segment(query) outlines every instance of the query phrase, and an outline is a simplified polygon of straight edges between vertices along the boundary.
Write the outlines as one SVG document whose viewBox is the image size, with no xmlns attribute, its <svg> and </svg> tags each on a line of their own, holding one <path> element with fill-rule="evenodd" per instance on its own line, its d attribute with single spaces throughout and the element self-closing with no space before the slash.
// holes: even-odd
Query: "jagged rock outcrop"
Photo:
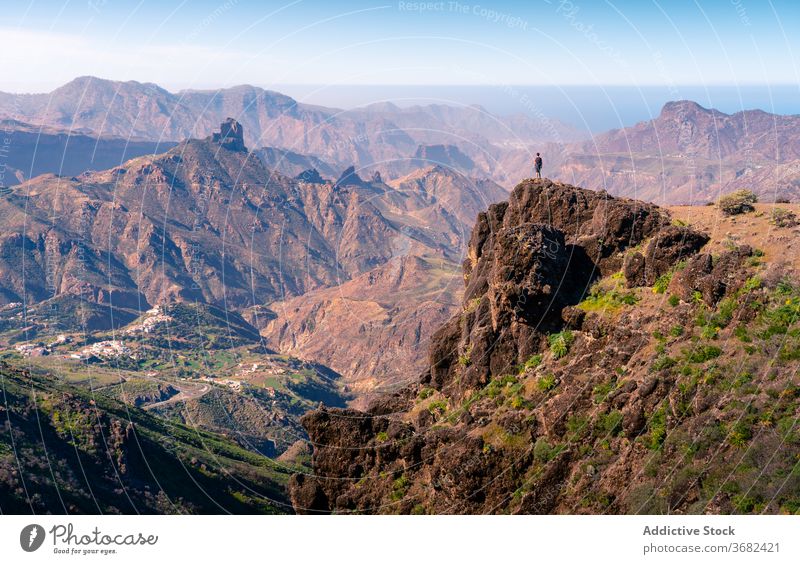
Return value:
<svg viewBox="0 0 800 564">
<path fill-rule="evenodd" d="M 795 417 L 797 388 L 779 374 L 793 373 L 800 354 L 782 352 L 783 369 L 770 368 L 751 341 L 758 337 L 767 356 L 785 348 L 786 309 L 800 303 L 800 285 L 788 285 L 785 273 L 754 276 L 752 250 L 744 245 L 716 256 L 701 251 L 708 236 L 690 229 L 674 227 L 664 209 L 543 180 L 522 182 L 507 202 L 492 206 L 476 221 L 464 270 L 466 288 L 463 310 L 433 336 L 428 367 L 416 383 L 376 399 L 363 411 L 323 408 L 302 418 L 313 448 L 313 474 L 295 475 L 290 481 L 290 496 L 297 512 L 420 513 L 669 513 L 779 511 L 795 506 L 793 488 L 775 485 L 800 455 L 800 438 L 757 423 Z M 770 477 L 758 477 L 741 469 L 743 446 L 752 444 L 752 469 L 768 466 Z M 669 299 L 648 286 L 627 287 L 632 281 L 646 283 L 656 276 L 670 276 Z M 624 278 L 633 253 L 641 257 L 643 278 Z M 800 350 L 799 335 L 792 340 L 791 351 Z M 782 398 L 773 409 L 769 396 Z"/>
<path fill-rule="evenodd" d="M 710 254 L 705 253 L 694 256 L 689 260 L 684 268 L 675 274 L 670 284 L 670 290 L 682 299 L 687 301 L 692 300 L 695 292 L 699 293 L 705 303 L 713 306 L 732 288 L 739 287 L 744 283 L 748 273 L 741 268 L 744 261 L 752 255 L 752 249 L 745 245 L 721 254 L 716 258 Z"/>
<path fill-rule="evenodd" d="M 234 118 L 227 118 L 220 126 L 220 132 L 212 134 L 212 142 L 218 143 L 232 151 L 236 151 L 247 152 L 244 142 L 244 134 L 243 127 Z"/>
<path fill-rule="evenodd" d="M 557 329 L 561 324 L 561 311 L 565 306 L 579 302 L 596 278 L 620 268 L 620 251 L 636 245 L 668 223 L 668 216 L 653 205 L 610 197 L 604 193 L 593 192 L 549 181 L 529 180 L 517 186 L 507 202 L 491 206 L 487 212 L 479 215 L 464 265 L 466 314 L 445 324 L 433 341 L 430 357 L 430 384 L 437 389 L 444 389 L 457 380 L 460 392 L 488 382 L 490 374 L 501 374 L 539 349 L 544 332 Z M 469 351 L 470 362 L 458 379 L 459 356 Z"/>
<path fill-rule="evenodd" d="M 448 321 L 433 337 L 429 357 L 429 366 L 418 385 L 457 399 L 486 386 L 493 375 L 503 374 L 541 349 L 546 338 L 545 331 L 560 328 L 562 309 L 579 301 L 595 278 L 620 266 L 620 252 L 639 243 L 668 224 L 668 215 L 653 205 L 620 199 L 545 180 L 530 180 L 517 185 L 508 202 L 494 205 L 478 216 L 463 269 L 465 281 L 464 312 Z M 293 500 L 298 510 L 322 511 L 344 507 L 361 509 L 378 503 L 391 490 L 374 492 L 371 497 L 358 499 L 345 485 L 382 461 L 393 456 L 385 449 L 360 449 L 365 443 L 401 423 L 363 413 L 326 410 L 307 416 L 303 422 L 317 448 L 314 455 L 315 467 L 322 475 L 346 469 L 343 482 L 296 476 L 292 484 Z M 440 430 L 423 439 L 418 435 L 395 456 L 410 464 L 431 458 L 422 454 L 422 449 L 438 460 L 439 479 L 451 482 L 448 496 L 454 500 L 464 498 L 460 511 L 478 511 L 479 505 L 467 503 L 467 493 L 498 469 L 470 462 L 470 453 L 480 453 L 480 440 L 469 436 L 468 429 Z M 373 414 L 404 412 L 412 407 L 414 394 L 407 391 L 377 401 L 369 408 Z M 427 430 L 434 419 L 428 410 L 414 415 L 418 430 Z M 444 473 L 446 468 L 460 468 L 458 479 Z M 403 432 L 413 437 L 414 426 L 403 423 Z M 508 425 L 522 428 L 531 424 L 509 421 Z"/>
<path fill-rule="evenodd" d="M 350 166 L 341 173 L 339 178 L 335 183 L 336 188 L 349 186 L 360 187 L 369 185 L 358 175 L 354 166 Z"/>
<path fill-rule="evenodd" d="M 667 272 L 682 260 L 693 255 L 708 242 L 710 236 L 687 227 L 675 226 L 668 226 L 662 230 L 649 243 L 644 254 L 637 252 L 627 254 L 624 264 L 624 273 L 628 287 L 645 286 L 652 286 L 658 278 Z"/>
<path fill-rule="evenodd" d="M 296 176 L 296 180 L 311 184 L 325 184 L 326 181 L 320 174 L 317 170 L 312 168 L 302 172 Z"/>
</svg>

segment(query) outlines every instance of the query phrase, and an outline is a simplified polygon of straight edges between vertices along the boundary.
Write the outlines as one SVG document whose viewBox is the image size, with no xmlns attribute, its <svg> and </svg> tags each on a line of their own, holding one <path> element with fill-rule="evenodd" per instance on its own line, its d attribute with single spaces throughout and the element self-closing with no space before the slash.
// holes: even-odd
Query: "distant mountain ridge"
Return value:
<svg viewBox="0 0 800 564">
<path fill-rule="evenodd" d="M 54 173 L 64 176 L 73 176 L 89 170 L 101 170 L 117 166 L 126 161 L 139 156 L 164 152 L 177 143 L 170 141 L 159 142 L 137 138 L 126 138 L 110 135 L 98 136 L 91 131 L 81 128 L 72 130 L 48 126 L 37 126 L 10 119 L 0 121 L 0 129 L 5 140 L 0 165 L 0 189 L 15 185 L 27 179 L 46 173 Z"/>
<path fill-rule="evenodd" d="M 573 141 L 586 137 L 573 127 L 553 120 L 541 120 L 524 115 L 496 116 L 478 106 L 459 106 L 435 105 L 404 108 L 386 103 L 346 111 L 301 103 L 280 93 L 248 85 L 212 90 L 188 90 L 172 93 L 154 84 L 133 81 L 119 82 L 85 76 L 77 78 L 49 93 L 39 94 L 20 94 L 0 93 L 0 116 L 40 125 L 88 129 L 99 135 L 134 136 L 156 141 L 173 141 L 201 137 L 228 117 L 233 117 L 245 127 L 245 144 L 252 149 L 270 147 L 314 157 L 341 169 L 351 165 L 373 171 L 413 157 L 419 145 L 456 144 L 476 165 L 470 173 L 491 177 L 500 182 L 516 183 L 520 172 L 495 166 L 510 154 L 527 153 L 529 144 Z"/>
<path fill-rule="evenodd" d="M 683 100 L 666 103 L 658 117 L 623 129 L 614 130 L 595 136 L 592 140 L 568 145 L 554 154 L 547 166 L 558 170 L 555 176 L 594 189 L 605 189 L 613 194 L 639 198 L 660 203 L 706 203 L 725 193 L 741 188 L 753 189 L 767 201 L 784 198 L 800 199 L 800 180 L 795 163 L 800 163 L 800 116 L 770 114 L 761 110 L 747 110 L 729 114 L 703 107 L 695 102 Z"/>
</svg>

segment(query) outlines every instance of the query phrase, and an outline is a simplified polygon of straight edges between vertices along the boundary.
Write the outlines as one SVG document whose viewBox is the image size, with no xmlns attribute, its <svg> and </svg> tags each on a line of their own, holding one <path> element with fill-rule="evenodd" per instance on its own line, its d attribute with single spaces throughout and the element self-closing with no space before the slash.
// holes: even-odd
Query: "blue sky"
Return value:
<svg viewBox="0 0 800 564">
<path fill-rule="evenodd" d="M 279 89 L 282 84 L 347 84 L 622 85 L 693 85 L 800 84 L 800 70 L 795 61 L 800 52 L 800 3 L 785 1 L 726 0 L 708 1 L 603 1 L 557 0 L 458 2 L 352 2 L 212 0 L 91 0 L 6 2 L 0 15 L 0 33 L 4 39 L 0 91 L 47 91 L 79 75 L 154 82 L 171 90 L 212 87 L 246 83 Z"/>
</svg>

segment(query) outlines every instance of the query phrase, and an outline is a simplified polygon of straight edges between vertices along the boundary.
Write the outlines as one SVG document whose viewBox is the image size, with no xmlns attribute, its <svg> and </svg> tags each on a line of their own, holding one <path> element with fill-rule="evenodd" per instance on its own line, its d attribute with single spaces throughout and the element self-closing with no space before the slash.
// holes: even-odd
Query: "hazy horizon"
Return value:
<svg viewBox="0 0 800 564">
<path fill-rule="evenodd" d="M 275 84 L 265 85 L 250 81 L 235 85 L 212 85 L 184 90 L 213 90 L 249 85 L 285 94 L 302 103 L 346 110 L 387 102 L 403 107 L 418 105 L 439 104 L 458 106 L 480 105 L 495 115 L 506 116 L 520 113 L 542 118 L 559 120 L 587 133 L 597 133 L 612 129 L 625 127 L 657 117 L 665 103 L 678 100 L 691 100 L 707 108 L 712 108 L 728 114 L 756 109 L 775 114 L 786 115 L 800 114 L 800 88 L 793 84 L 737 85 L 649 85 L 643 86 L 607 85 L 551 85 L 543 86 L 519 84 L 497 85 L 347 84 Z M 49 92 L 8 92 L 15 94 L 45 94 Z M 151 83 L 163 88 L 162 84 L 147 80 L 135 82 Z M 175 95 L 183 90 L 165 88 Z M 92 76 L 101 80 L 129 81 Z"/>
</svg>

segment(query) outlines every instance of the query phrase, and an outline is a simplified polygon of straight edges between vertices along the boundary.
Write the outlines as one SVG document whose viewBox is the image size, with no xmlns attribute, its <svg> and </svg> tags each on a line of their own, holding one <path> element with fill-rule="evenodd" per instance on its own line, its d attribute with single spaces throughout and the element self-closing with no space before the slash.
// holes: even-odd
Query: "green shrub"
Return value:
<svg viewBox="0 0 800 564">
<path fill-rule="evenodd" d="M 566 448 L 562 445 L 550 445 L 546 439 L 541 436 L 535 443 L 533 451 L 534 458 L 541 463 L 546 463 L 551 461 L 562 452 Z"/>
<path fill-rule="evenodd" d="M 610 393 L 615 387 L 615 381 L 609 381 L 611 382 L 602 383 L 597 385 L 593 388 L 593 392 L 594 402 L 597 404 L 603 403 Z"/>
<path fill-rule="evenodd" d="M 668 298 L 668 302 L 670 306 L 675 307 L 680 304 L 680 298 L 676 295 L 673 294 Z"/>
<path fill-rule="evenodd" d="M 526 360 L 521 366 L 519 372 L 522 373 L 528 370 L 531 370 L 537 367 L 541 364 L 543 358 L 541 354 L 535 354 Z"/>
<path fill-rule="evenodd" d="M 652 414 L 648 420 L 647 427 L 648 427 L 647 446 L 654 451 L 660 449 L 667 435 L 666 418 L 666 408 L 662 406 Z"/>
<path fill-rule="evenodd" d="M 716 339 L 719 328 L 712 325 L 707 325 L 702 328 L 702 330 L 699 336 L 703 339 L 709 340 Z"/>
<path fill-rule="evenodd" d="M 617 410 L 614 410 L 609 413 L 599 415 L 596 422 L 596 429 L 606 436 L 618 436 L 622 431 L 623 413 Z"/>
<path fill-rule="evenodd" d="M 694 363 L 703 363 L 709 360 L 719 357 L 722 353 L 722 351 L 719 347 L 711 345 L 700 345 L 695 347 L 695 348 L 684 350 L 687 362 Z"/>
<path fill-rule="evenodd" d="M 448 405 L 446 400 L 438 400 L 430 403 L 428 407 L 429 412 L 433 414 L 440 413 L 444 413 L 447 411 Z"/>
<path fill-rule="evenodd" d="M 524 398 L 520 395 L 514 395 L 511 399 L 509 403 L 510 407 L 514 409 L 521 409 L 526 406 L 527 403 Z"/>
<path fill-rule="evenodd" d="M 520 384 L 516 375 L 507 374 L 495 378 L 485 387 L 485 394 L 491 398 L 496 398 L 507 388 L 514 388 Z"/>
<path fill-rule="evenodd" d="M 392 489 L 391 498 L 394 501 L 399 501 L 404 497 L 409 486 L 409 480 L 405 475 L 401 475 L 399 478 L 395 479 L 392 485 Z"/>
<path fill-rule="evenodd" d="M 651 371 L 655 372 L 668 369 L 678 364 L 676 360 L 666 355 L 662 355 L 657 357 L 651 366 Z"/>
<path fill-rule="evenodd" d="M 583 437 L 588 429 L 589 418 L 587 416 L 577 415 L 573 415 L 566 421 L 566 427 L 568 434 L 568 441 L 577 441 Z"/>
<path fill-rule="evenodd" d="M 600 312 L 613 313 L 626 305 L 635 305 L 639 300 L 635 293 L 626 290 L 625 292 L 620 282 L 615 283 L 613 288 L 608 289 L 604 288 L 603 280 L 593 285 L 588 296 L 578 304 L 579 309 L 589 312 Z M 615 279 L 616 273 L 611 279 Z"/>
<path fill-rule="evenodd" d="M 739 421 L 732 425 L 729 431 L 728 440 L 731 445 L 738 447 L 745 447 L 752 437 L 752 432 L 749 425 L 743 421 Z"/>
<path fill-rule="evenodd" d="M 388 441 L 389 437 L 387 432 L 379 432 L 376 436 L 377 441 L 382 443 Z"/>
<path fill-rule="evenodd" d="M 787 228 L 794 227 L 800 224 L 795 213 L 790 210 L 784 208 L 776 207 L 771 210 L 769 222 L 773 225 L 780 228 Z"/>
<path fill-rule="evenodd" d="M 761 280 L 758 276 L 754 276 L 747 279 L 742 287 L 742 291 L 746 293 L 753 291 L 761 287 Z"/>
<path fill-rule="evenodd" d="M 653 287 L 653 293 L 663 294 L 665 293 L 670 283 L 673 276 L 673 272 L 667 272 L 657 278 Z"/>
<path fill-rule="evenodd" d="M 673 337 L 679 337 L 683 335 L 684 331 L 684 329 L 682 325 L 674 325 L 670 330 L 669 334 Z"/>
<path fill-rule="evenodd" d="M 418 397 L 420 400 L 424 400 L 432 396 L 435 390 L 432 388 L 422 388 L 419 392 Z"/>
<path fill-rule="evenodd" d="M 569 330 L 565 330 L 558 333 L 551 334 L 548 338 L 551 353 L 553 354 L 554 358 L 559 359 L 563 357 L 568 353 L 571 346 L 574 341 L 574 334 Z"/>
<path fill-rule="evenodd" d="M 555 388 L 557 384 L 555 375 L 551 373 L 539 377 L 537 381 L 537 386 L 542 392 L 547 392 Z"/>
<path fill-rule="evenodd" d="M 758 201 L 756 196 L 752 191 L 746 190 L 739 190 L 721 197 L 718 201 L 718 208 L 726 215 L 736 215 L 754 211 L 754 204 Z"/>
<path fill-rule="evenodd" d="M 465 350 L 464 354 L 460 355 L 458 359 L 459 365 L 463 367 L 467 367 L 471 365 L 471 357 L 472 345 L 470 344 Z"/>
</svg>

